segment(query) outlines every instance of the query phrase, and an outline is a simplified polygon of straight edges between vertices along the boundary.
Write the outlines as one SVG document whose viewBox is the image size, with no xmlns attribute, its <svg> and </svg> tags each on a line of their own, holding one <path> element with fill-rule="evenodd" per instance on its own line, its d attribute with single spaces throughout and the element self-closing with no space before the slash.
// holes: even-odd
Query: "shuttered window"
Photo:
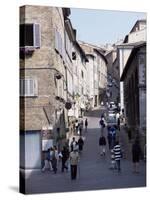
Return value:
<svg viewBox="0 0 150 200">
<path fill-rule="evenodd" d="M 55 48 L 58 52 L 61 56 L 62 54 L 62 39 L 60 34 L 55 28 Z"/>
<path fill-rule="evenodd" d="M 59 37 L 58 32 L 55 28 L 55 48 L 59 53 L 59 38 L 58 40 Z"/>
<path fill-rule="evenodd" d="M 41 44 L 40 46 L 41 39 L 40 41 L 40 25 L 38 24 L 34 24 L 34 47 L 39 48 L 40 48 Z"/>
<path fill-rule="evenodd" d="M 55 48 L 57 52 L 61 55 L 64 61 L 65 61 L 65 50 L 63 40 L 61 35 L 57 29 L 55 29 Z"/>
<path fill-rule="evenodd" d="M 33 79 L 20 79 L 20 96 L 37 96 L 38 94 L 38 87 L 37 80 Z"/>
<path fill-rule="evenodd" d="M 57 96 L 64 98 L 64 94 L 63 93 L 64 89 L 64 85 L 62 80 L 58 80 L 57 83 Z"/>
<path fill-rule="evenodd" d="M 38 24 L 21 24 L 20 27 L 20 47 L 29 47 L 40 48 L 41 37 L 40 34 L 40 25 Z"/>
<path fill-rule="evenodd" d="M 65 47 L 66 45 L 66 50 L 71 60 L 72 58 L 72 44 L 67 34 L 67 32 L 65 32 L 66 41 L 65 39 L 66 43 L 66 44 Z"/>
</svg>

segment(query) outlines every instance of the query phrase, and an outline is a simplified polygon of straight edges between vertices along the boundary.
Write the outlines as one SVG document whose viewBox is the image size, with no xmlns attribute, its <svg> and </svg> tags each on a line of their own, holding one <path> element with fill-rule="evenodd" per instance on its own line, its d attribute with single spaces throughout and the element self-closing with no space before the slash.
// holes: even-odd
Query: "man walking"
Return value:
<svg viewBox="0 0 150 200">
<path fill-rule="evenodd" d="M 69 151 L 66 146 L 64 146 L 62 152 L 61 151 L 62 155 L 62 172 L 64 172 L 64 169 L 68 170 L 68 166 L 66 166 L 66 161 L 68 160 L 69 156 Z"/>
<path fill-rule="evenodd" d="M 77 140 L 76 142 L 75 137 L 73 137 L 71 144 L 70 148 L 71 146 L 71 152 L 75 149 L 77 149 L 78 145 Z"/>
<path fill-rule="evenodd" d="M 77 150 L 77 148 L 73 148 L 75 149 L 70 153 L 70 158 L 71 172 L 71 179 L 74 180 L 76 179 L 77 175 L 77 167 L 79 160 L 79 154 Z"/>
<path fill-rule="evenodd" d="M 87 133 L 88 121 L 86 117 L 85 124 L 85 130 Z"/>
<path fill-rule="evenodd" d="M 82 152 L 84 143 L 82 136 L 81 135 L 78 141 L 79 151 L 80 152 Z"/>
</svg>

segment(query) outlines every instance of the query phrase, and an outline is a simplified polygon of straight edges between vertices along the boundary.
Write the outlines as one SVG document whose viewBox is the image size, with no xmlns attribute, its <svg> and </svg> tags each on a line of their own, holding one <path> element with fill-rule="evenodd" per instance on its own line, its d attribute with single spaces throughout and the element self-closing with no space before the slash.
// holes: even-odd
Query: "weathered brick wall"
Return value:
<svg viewBox="0 0 150 200">
<path fill-rule="evenodd" d="M 54 27 L 57 26 L 63 38 L 64 38 L 64 30 L 63 23 L 62 8 L 55 8 L 43 6 L 25 6 L 20 9 L 20 23 L 36 23 L 40 24 L 41 34 L 41 46 L 39 49 L 35 49 L 32 55 L 20 60 L 20 68 L 26 68 L 20 71 L 20 77 L 24 77 L 36 78 L 38 82 L 38 97 L 29 97 L 24 99 L 24 103 L 22 97 L 20 102 L 21 106 L 20 111 L 21 115 L 20 126 L 21 129 L 30 130 L 37 130 L 41 129 L 43 125 L 47 125 L 48 121 L 42 107 L 47 107 L 49 117 L 53 124 L 55 123 L 55 111 L 62 103 L 57 102 L 55 98 L 57 91 L 56 85 L 54 80 L 54 76 L 55 70 L 49 69 L 47 68 L 55 68 L 59 70 L 65 76 L 65 71 L 62 59 L 55 51 L 55 42 Z"/>
</svg>

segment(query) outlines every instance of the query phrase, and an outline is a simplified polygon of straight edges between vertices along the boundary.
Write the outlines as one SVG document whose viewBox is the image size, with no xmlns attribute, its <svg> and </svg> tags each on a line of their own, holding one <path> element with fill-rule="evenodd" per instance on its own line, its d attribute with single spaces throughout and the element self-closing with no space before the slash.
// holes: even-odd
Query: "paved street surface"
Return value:
<svg viewBox="0 0 150 200">
<path fill-rule="evenodd" d="M 132 164 L 130 150 L 130 145 L 127 140 L 126 134 L 122 129 L 120 133 L 121 141 L 124 151 L 125 158 L 121 159 L 121 173 L 118 173 L 117 171 L 109 169 L 110 165 L 110 156 L 109 151 L 107 146 L 107 153 L 106 157 L 101 157 L 100 155 L 98 142 L 100 134 L 99 123 L 100 110 L 95 110 L 88 113 L 87 117 L 89 122 L 88 132 L 83 134 L 85 139 L 84 149 L 80 158 L 80 165 L 78 168 L 78 175 L 77 180 L 71 180 L 70 176 L 70 172 L 61 173 L 60 166 L 57 174 L 52 174 L 54 173 L 49 171 L 43 172 L 33 172 L 26 180 L 26 193 L 45 193 L 56 192 L 79 191 L 91 190 L 106 189 L 123 188 L 136 187 L 144 187 L 146 184 L 146 173 L 145 164 L 142 160 L 140 163 L 140 173 L 135 175 L 132 171 Z"/>
</svg>

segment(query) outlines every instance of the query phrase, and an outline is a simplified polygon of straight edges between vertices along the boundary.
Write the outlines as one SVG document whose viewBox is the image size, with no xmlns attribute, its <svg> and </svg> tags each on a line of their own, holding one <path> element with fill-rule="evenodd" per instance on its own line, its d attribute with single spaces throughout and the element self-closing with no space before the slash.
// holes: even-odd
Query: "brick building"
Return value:
<svg viewBox="0 0 150 200">
<path fill-rule="evenodd" d="M 68 112 L 66 108 L 68 104 L 68 94 L 70 91 L 67 84 L 68 80 L 68 70 L 70 66 L 71 58 L 68 63 L 68 54 L 71 54 L 70 44 L 72 39 L 68 38 L 69 31 L 66 31 L 66 17 L 70 14 L 70 9 L 41 6 L 27 6 L 29 5 L 20 7 L 20 129 L 21 133 L 20 142 L 20 167 L 23 169 L 32 169 L 41 168 L 42 155 L 41 152 L 47 149 L 51 145 L 57 144 L 60 148 L 64 139 L 66 139 L 66 127 L 68 127 Z"/>
</svg>

